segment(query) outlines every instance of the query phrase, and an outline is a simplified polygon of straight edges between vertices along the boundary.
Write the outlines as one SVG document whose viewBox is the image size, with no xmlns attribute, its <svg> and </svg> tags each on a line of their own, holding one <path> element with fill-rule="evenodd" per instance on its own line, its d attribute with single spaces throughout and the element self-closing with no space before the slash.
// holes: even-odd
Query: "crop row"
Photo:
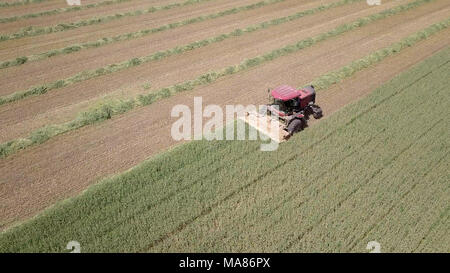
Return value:
<svg viewBox="0 0 450 273">
<path fill-rule="evenodd" d="M 57 14 L 75 11 L 77 11 L 109 5 L 126 2 L 133 1 L 131 0 L 109 0 L 105 1 L 83 5 L 81 6 L 75 6 L 50 10 L 45 11 L 36 13 L 32 13 L 21 15 L 4 18 L 0 18 L 0 23 L 4 23 L 18 21 L 16 20 L 35 18 L 45 16 L 55 15 Z"/>
<path fill-rule="evenodd" d="M 419 184 L 429 180 L 424 179 L 429 171 L 433 171 L 433 165 L 437 163 L 443 155 L 443 149 L 438 152 L 433 151 L 440 146 L 436 141 L 442 142 L 442 121 L 433 121 L 425 127 L 419 124 L 409 125 L 415 121 L 410 117 L 405 119 L 402 113 L 401 118 L 410 122 L 397 123 L 392 121 L 393 127 L 385 126 L 394 130 L 393 136 L 377 143 L 368 146 L 358 152 L 359 156 L 352 157 L 351 164 L 347 165 L 348 170 L 348 177 L 344 176 L 342 170 L 336 169 L 340 176 L 329 175 L 319 182 L 333 181 L 332 187 L 327 185 L 317 198 L 323 201 L 322 205 L 329 208 L 330 204 L 324 200 L 325 196 L 333 196 L 332 199 L 337 199 L 337 194 L 330 195 L 335 193 L 340 181 L 344 185 L 341 191 L 348 190 L 348 195 L 343 195 L 338 202 L 338 206 L 328 213 L 324 212 L 320 219 L 303 232 L 297 234 L 296 240 L 286 244 L 286 250 L 293 251 L 322 251 L 328 248 L 334 251 L 346 252 L 350 250 L 353 242 L 360 247 L 353 251 L 365 251 L 365 245 L 361 248 L 365 238 L 364 234 L 371 231 L 374 225 L 383 221 L 385 217 L 391 213 L 391 208 Z M 374 160 L 375 156 L 384 162 L 370 174 L 371 165 L 366 172 L 356 164 L 358 160 Z M 324 226 L 336 224 L 338 218 L 341 224 L 334 227 L 331 234 L 325 234 Z M 417 129 L 404 141 L 403 133 L 399 131 L 399 127 L 409 133 L 412 128 Z M 389 117 L 379 112 L 382 120 L 386 121 Z M 416 172 L 416 176 L 406 180 L 407 175 Z M 431 140 L 430 147 L 423 147 L 423 143 Z M 356 173 L 351 169 L 352 164 L 360 172 Z M 359 184 L 358 177 L 363 184 L 352 186 L 350 182 Z M 317 208 L 318 204 L 311 205 L 311 211 Z M 386 158 L 392 150 L 396 152 L 391 153 L 391 158 Z M 394 103 L 390 103 L 390 107 L 396 107 Z M 412 200 L 408 200 L 408 205 L 411 205 Z M 399 183 L 405 178 L 405 183 Z M 311 204 L 305 204 L 302 208 L 307 206 Z M 365 181 L 360 176 L 366 177 Z M 442 98 L 442 94 L 436 97 Z M 371 152 L 373 157 L 368 156 Z M 395 144 L 395 148 L 390 147 Z M 398 128 L 395 124 L 399 124 Z"/>
<path fill-rule="evenodd" d="M 86 26 L 97 24 L 104 23 L 128 17 L 136 16 L 153 13 L 164 10 L 168 10 L 174 8 L 186 6 L 209 1 L 216 1 L 214 0 L 189 0 L 179 3 L 172 3 L 167 5 L 161 6 L 153 6 L 147 9 L 141 10 L 143 9 L 122 13 L 118 13 L 113 15 L 109 15 L 100 17 L 95 17 L 70 23 L 62 23 L 57 25 L 45 27 L 36 27 L 32 26 L 26 27 L 15 33 L 2 35 L 0 37 L 0 42 L 9 40 L 22 38 L 24 37 L 40 35 L 58 32 L 70 30 Z"/>
<path fill-rule="evenodd" d="M 0 8 L 5 7 L 12 7 L 17 6 L 26 5 L 34 3 L 39 3 L 47 1 L 50 1 L 48 0 L 20 0 L 22 1 L 6 2 L 0 2 Z"/>
<path fill-rule="evenodd" d="M 398 183 L 385 192 L 379 191 L 372 197 L 379 199 L 372 201 L 372 209 L 381 203 L 387 208 L 380 211 L 359 225 L 370 226 L 366 235 L 360 236 L 355 238 L 354 242 L 350 242 L 348 249 L 353 250 L 362 248 L 363 242 L 368 242 L 372 238 L 382 238 L 383 252 L 414 252 L 423 239 L 428 240 L 427 235 L 429 228 L 422 228 L 427 226 L 432 227 L 434 222 L 441 217 L 441 213 L 449 202 L 449 187 L 445 182 L 449 180 L 444 174 L 448 169 L 448 165 L 444 162 L 449 159 L 448 152 L 448 147 L 443 147 L 446 141 L 442 138 L 432 137 L 428 144 L 423 138 L 420 144 L 429 148 L 417 150 L 417 154 L 421 154 L 421 160 L 415 162 L 415 168 L 407 167 L 409 174 L 402 170 L 399 171 L 399 175 L 404 175 L 405 183 Z M 390 230 L 397 230 L 396 235 L 391 234 Z M 410 166 L 412 160 L 404 160 Z M 445 128 L 441 122 L 437 127 Z M 411 201 L 415 209 L 408 209 L 411 205 Z M 448 154 L 442 156 L 443 151 Z M 368 215 L 372 214 L 369 208 Z M 413 159 L 418 156 L 411 155 Z M 441 145 L 436 145 L 438 140 Z M 431 160 L 434 156 L 436 160 Z M 407 234 L 415 234 L 412 236 Z M 441 229 L 444 227 L 437 227 Z"/>
<path fill-rule="evenodd" d="M 188 21 L 190 24 L 216 18 L 219 13 L 222 16 L 230 14 L 226 11 L 225 12 L 215 13 L 208 15 L 181 21 L 177 23 L 173 23 L 150 29 L 147 29 L 109 37 L 105 37 L 101 39 L 80 44 L 74 44 L 60 49 L 56 49 L 41 53 L 25 56 L 18 57 L 14 59 L 8 60 L 0 63 L 0 69 L 24 64 L 26 62 L 42 60 L 51 57 L 64 54 L 68 54 L 82 50 L 104 46 L 115 42 L 131 40 L 174 28 L 185 25 Z M 313 14 L 346 4 L 362 1 L 363 0 L 342 0 L 331 4 L 321 5 L 315 8 L 299 12 L 289 16 L 278 18 L 258 24 L 253 25 L 243 29 L 237 29 L 230 33 L 219 35 L 215 37 L 193 42 L 189 44 L 164 51 L 160 51 L 154 54 L 159 59 L 175 54 L 179 54 L 187 51 L 206 46 L 212 43 L 218 42 L 231 37 L 239 36 L 262 29 L 288 22 Z M 238 8 L 239 11 L 244 11 L 255 8 L 251 5 Z"/>
<path fill-rule="evenodd" d="M 450 252 L 449 245 L 450 247 L 450 239 L 448 235 L 448 230 L 447 228 L 450 221 L 450 206 L 446 206 L 444 210 L 441 211 L 439 219 L 434 222 L 430 228 L 425 236 L 420 243 L 414 250 L 413 252 L 420 252 L 424 253 L 431 252 L 439 252 L 446 253 Z M 450 193 L 447 189 L 447 196 L 450 196 Z M 450 203 L 447 197 L 446 204 Z"/>
<path fill-rule="evenodd" d="M 311 46 L 315 44 L 356 28 L 361 27 L 375 21 L 408 9 L 428 0 L 418 0 L 418 1 L 383 11 L 382 12 L 358 19 L 355 22 L 341 25 L 332 30 L 314 37 L 303 40 L 295 44 L 286 46 L 280 49 L 274 50 L 269 53 L 244 61 L 237 65 L 228 67 L 216 72 L 210 72 L 187 82 L 164 88 L 158 90 L 146 95 L 140 95 L 135 98 L 124 100 L 109 100 L 90 110 L 81 113 L 73 120 L 66 123 L 46 126 L 31 133 L 29 137 L 16 139 L 0 144 L 0 156 L 6 156 L 32 145 L 42 143 L 55 136 L 92 124 L 109 119 L 113 116 L 125 113 L 136 107 L 148 105 L 156 101 L 184 91 L 191 90 L 195 87 L 211 83 L 222 77 L 240 72 L 275 59 Z M 375 52 L 376 56 L 381 56 L 374 61 L 370 58 L 372 64 L 381 61 L 388 56 L 396 54 L 407 46 L 411 46 L 418 42 L 439 31 L 446 28 L 450 25 L 450 18 L 443 22 L 432 25 L 423 30 L 411 35 L 399 42 L 394 44 L 387 48 Z M 360 70 L 366 68 L 364 60 L 357 68 Z M 351 74 L 339 74 L 342 78 L 352 75 L 355 71 Z M 360 64 L 360 60 L 351 63 Z M 135 65 L 141 64 L 138 61 Z"/>
<path fill-rule="evenodd" d="M 407 72 L 361 101 L 344 109 L 280 146 L 272 160 L 267 160 L 268 153 L 259 151 L 259 141 L 194 141 L 177 147 L 168 152 L 159 155 L 122 174 L 103 180 L 78 196 L 57 204 L 37 217 L 0 234 L 0 252 L 63 251 L 67 242 L 76 238 L 81 243 L 83 251 L 239 251 L 255 249 L 273 251 L 282 249 L 300 234 L 315 228 L 324 228 L 317 225 L 322 218 L 339 208 L 351 194 L 371 184 L 383 183 L 384 169 L 397 161 L 408 148 L 417 149 L 416 142 L 435 120 L 435 115 L 426 113 L 439 113 L 443 110 L 445 94 L 437 92 L 443 84 L 442 70 L 436 69 L 449 55 L 448 49 L 429 59 L 412 72 Z M 434 127 L 429 133 L 429 139 L 444 139 L 445 128 Z M 425 84 L 433 91 L 423 94 L 421 84 Z M 419 110 L 418 115 L 404 115 L 413 109 Z M 434 158 L 427 158 L 424 167 L 432 165 Z M 417 109 L 415 105 L 423 102 L 428 106 Z M 418 75 L 422 78 L 419 85 L 414 85 Z M 416 161 L 420 153 L 411 153 Z M 410 164 L 403 172 L 412 171 Z M 321 249 L 331 251 L 336 249 Z"/>
</svg>

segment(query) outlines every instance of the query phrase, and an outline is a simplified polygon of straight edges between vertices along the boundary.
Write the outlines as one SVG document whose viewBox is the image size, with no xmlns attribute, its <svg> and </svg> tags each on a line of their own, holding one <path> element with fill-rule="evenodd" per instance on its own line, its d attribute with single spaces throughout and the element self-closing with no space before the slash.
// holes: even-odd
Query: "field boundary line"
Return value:
<svg viewBox="0 0 450 273">
<path fill-rule="evenodd" d="M 241 36 L 256 31 L 296 20 L 308 15 L 310 15 L 333 8 L 341 6 L 346 4 L 363 1 L 364 0 L 342 0 L 329 4 L 321 5 L 311 9 L 298 12 L 288 16 L 282 17 L 256 24 L 250 25 L 242 29 L 235 29 L 234 31 L 197 41 L 170 49 L 156 52 L 154 55 L 159 55 L 159 59 L 189 51 L 209 45 L 233 37 Z M 79 44 L 73 44 L 63 48 L 55 49 L 44 52 L 26 56 L 22 56 L 6 60 L 0 63 L 0 69 L 16 66 L 31 62 L 42 60 L 56 56 L 69 54 L 92 48 L 97 48 L 118 42 L 126 41 L 135 39 L 174 28 L 174 23 L 162 26 L 118 35 L 104 38 Z M 195 21 L 193 18 L 188 21 Z M 182 24 L 185 20 L 178 23 Z"/>
<path fill-rule="evenodd" d="M 5 157 L 29 146 L 42 143 L 55 136 L 92 124 L 112 118 L 112 116 L 125 113 L 139 106 L 140 107 L 148 105 L 160 99 L 166 98 L 179 92 L 191 90 L 197 86 L 205 85 L 225 76 L 235 74 L 279 57 L 295 52 L 336 35 L 332 31 L 325 33 L 325 37 L 321 35 L 301 41 L 294 45 L 288 46 L 282 49 L 278 49 L 259 57 L 245 61 L 238 65 L 228 67 L 218 72 L 211 72 L 203 75 L 194 80 L 161 89 L 157 92 L 146 95 L 140 95 L 136 98 L 128 100 L 122 100 L 114 101 L 110 104 L 102 104 L 97 108 L 81 113 L 78 117 L 71 121 L 61 124 L 49 125 L 38 129 L 32 132 L 29 137 L 16 139 L 0 144 L 0 158 Z M 352 62 L 351 67 L 356 66 L 358 69 L 351 72 L 353 73 L 339 74 L 341 80 L 382 60 L 389 56 L 397 54 L 404 48 L 409 47 L 446 28 L 450 25 L 450 18 L 442 22 L 434 24 L 401 40 L 400 42 L 395 43 L 388 47 L 379 50 L 374 53 L 356 61 Z M 374 60 L 372 56 L 378 57 Z M 47 91 L 44 87 L 44 93 Z"/>
<path fill-rule="evenodd" d="M 92 8 L 98 7 L 127 2 L 134 1 L 132 0 L 108 0 L 100 2 L 94 3 L 78 6 L 72 6 L 64 8 L 60 8 L 34 13 L 30 13 L 26 14 L 0 18 L 0 23 L 5 23 L 14 22 L 19 20 L 35 18 L 44 16 L 48 16 L 75 11 L 80 11 Z"/>
<path fill-rule="evenodd" d="M 162 6 L 152 6 L 146 9 L 141 9 L 128 12 L 98 17 L 94 17 L 87 19 L 69 23 L 63 23 L 51 26 L 43 27 L 35 27 L 31 26 L 23 28 L 17 32 L 9 34 L 4 34 L 0 36 L 0 42 L 11 40 L 19 39 L 25 37 L 41 35 L 70 30 L 86 26 L 109 22 L 123 18 L 137 16 L 154 13 L 160 11 L 165 10 L 192 5 L 199 3 L 206 2 L 215 1 L 217 0 L 187 0 L 184 2 L 177 2 Z M 286 1 L 284 0 L 277 0 L 280 1 Z"/>
</svg>

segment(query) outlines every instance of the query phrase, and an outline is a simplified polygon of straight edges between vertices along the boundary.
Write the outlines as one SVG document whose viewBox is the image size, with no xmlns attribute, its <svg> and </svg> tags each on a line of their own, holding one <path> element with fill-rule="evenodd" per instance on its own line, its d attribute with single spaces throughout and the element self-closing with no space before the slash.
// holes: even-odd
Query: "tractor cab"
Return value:
<svg viewBox="0 0 450 273">
<path fill-rule="evenodd" d="M 280 111 L 286 114 L 291 114 L 295 112 L 299 112 L 304 110 L 309 105 L 315 103 L 315 91 L 313 86 L 309 86 L 302 89 L 298 90 L 290 86 L 284 85 L 271 90 L 270 94 L 273 100 L 271 104 L 274 106 L 278 107 Z"/>
</svg>

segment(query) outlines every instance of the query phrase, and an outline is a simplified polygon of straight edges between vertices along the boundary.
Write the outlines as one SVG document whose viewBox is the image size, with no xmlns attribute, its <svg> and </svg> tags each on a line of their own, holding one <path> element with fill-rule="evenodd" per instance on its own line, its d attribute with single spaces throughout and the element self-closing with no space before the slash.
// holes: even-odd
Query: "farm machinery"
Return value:
<svg viewBox="0 0 450 273">
<path fill-rule="evenodd" d="M 312 116 L 316 119 L 322 118 L 322 110 L 319 106 L 315 104 L 316 92 L 312 85 L 303 88 L 299 90 L 290 86 L 284 85 L 268 91 L 270 103 L 261 107 L 259 113 L 253 112 L 247 112 L 240 118 L 244 121 L 261 132 L 278 142 L 286 141 L 295 133 L 300 131 L 306 127 L 308 119 Z"/>
</svg>

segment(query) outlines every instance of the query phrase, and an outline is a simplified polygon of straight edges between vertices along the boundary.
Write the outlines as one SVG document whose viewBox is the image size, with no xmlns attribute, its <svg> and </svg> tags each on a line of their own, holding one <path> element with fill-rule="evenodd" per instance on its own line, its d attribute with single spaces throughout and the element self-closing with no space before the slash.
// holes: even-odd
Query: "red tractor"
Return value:
<svg viewBox="0 0 450 273">
<path fill-rule="evenodd" d="M 316 119 L 322 118 L 322 109 L 315 104 L 316 91 L 312 85 L 299 90 L 295 88 L 285 85 L 283 85 L 272 90 L 268 90 L 271 101 L 263 110 L 267 115 L 276 118 L 280 121 L 282 129 L 288 133 L 283 136 L 286 140 L 295 133 L 301 130 L 307 126 L 307 121 L 311 115 Z"/>
</svg>

